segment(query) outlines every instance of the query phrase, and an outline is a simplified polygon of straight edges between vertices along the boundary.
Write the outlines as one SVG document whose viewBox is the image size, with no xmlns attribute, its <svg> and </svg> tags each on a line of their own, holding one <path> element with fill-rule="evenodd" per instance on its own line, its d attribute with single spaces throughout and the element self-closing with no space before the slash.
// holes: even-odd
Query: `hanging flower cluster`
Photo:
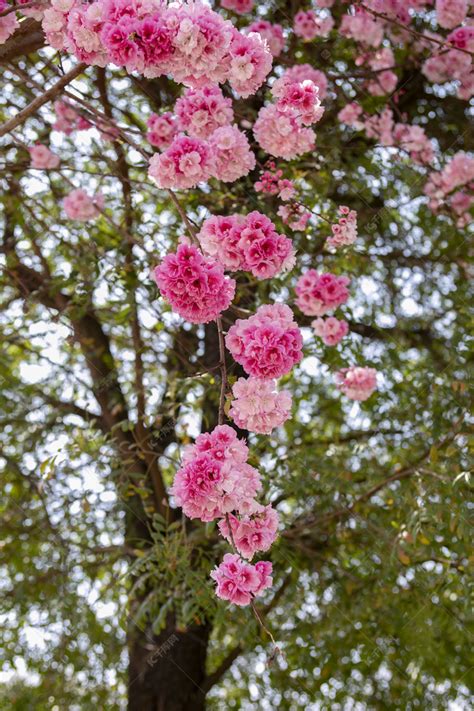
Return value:
<svg viewBox="0 0 474 711">
<path fill-rule="evenodd" d="M 170 75 L 177 81 L 197 88 L 211 82 L 216 84 L 228 81 L 233 89 L 244 97 L 251 95 L 260 87 L 271 68 L 272 55 L 258 33 L 242 34 L 232 24 L 202 2 L 166 3 L 142 0 L 132 4 L 127 0 L 96 0 L 90 3 L 79 0 L 54 0 L 43 16 L 43 27 L 48 43 L 56 49 L 70 52 L 86 63 L 103 66 L 110 62 L 125 68 L 130 72 L 137 71 L 149 78 Z"/>
<path fill-rule="evenodd" d="M 357 215 L 356 211 L 352 210 L 345 206 L 339 206 L 339 212 L 341 216 L 336 224 L 331 225 L 332 236 L 327 239 L 326 246 L 337 248 L 339 247 L 353 244 L 357 238 Z"/>
<path fill-rule="evenodd" d="M 290 416 L 292 401 L 291 394 L 287 391 L 277 391 L 275 381 L 251 377 L 249 378 L 239 378 L 233 386 L 232 393 L 234 397 L 229 415 L 239 428 L 261 434 L 269 434 L 277 427 L 283 424 Z"/>
<path fill-rule="evenodd" d="M 234 296 L 235 290 L 235 281 L 229 277 L 224 275 L 224 271 L 221 265 L 213 259 L 204 257 L 194 245 L 181 244 L 175 253 L 168 254 L 154 271 L 154 278 L 163 296 L 178 314 L 192 323 L 206 323 L 216 319 L 220 313 L 228 308 Z"/>
<path fill-rule="evenodd" d="M 267 44 L 273 57 L 279 57 L 285 46 L 285 39 L 282 26 L 278 24 L 273 24 L 265 20 L 259 20 L 250 24 L 245 30 L 245 32 L 257 32 Z"/>
<path fill-rule="evenodd" d="M 214 216 L 205 220 L 197 237 L 204 252 L 214 257 L 228 270 L 233 271 L 242 270 L 251 272 L 257 279 L 267 279 L 292 268 L 295 262 L 295 254 L 291 241 L 284 235 L 277 233 L 275 226 L 269 218 L 257 211 L 253 211 L 245 217 L 240 215 L 222 216 Z"/>
<path fill-rule="evenodd" d="M 226 345 L 236 361 L 242 365 L 244 369 L 249 375 L 262 379 L 275 379 L 289 373 L 293 366 L 302 359 L 302 337 L 291 310 L 288 306 L 281 304 L 259 306 L 255 314 L 247 319 L 238 319 L 228 332 L 226 339 Z"/>
</svg>

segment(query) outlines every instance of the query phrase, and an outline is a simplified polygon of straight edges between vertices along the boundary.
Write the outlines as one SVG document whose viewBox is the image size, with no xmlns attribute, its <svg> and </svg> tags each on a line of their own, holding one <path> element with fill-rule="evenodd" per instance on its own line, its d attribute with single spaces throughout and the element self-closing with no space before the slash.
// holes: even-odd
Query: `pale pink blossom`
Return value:
<svg viewBox="0 0 474 711">
<path fill-rule="evenodd" d="M 293 29 L 296 36 L 300 37 L 305 41 L 310 41 L 317 37 L 326 37 L 333 28 L 334 26 L 334 20 L 330 15 L 323 17 L 317 15 L 314 11 L 310 10 L 306 11 L 301 10 L 294 16 L 294 22 Z"/>
<path fill-rule="evenodd" d="M 275 81 L 272 86 L 272 93 L 274 97 L 278 98 L 282 96 L 289 84 L 300 83 L 306 80 L 312 81 L 318 87 L 320 100 L 324 100 L 327 94 L 328 82 L 326 75 L 321 71 L 308 64 L 297 64 L 285 71 L 282 76 Z"/>
<path fill-rule="evenodd" d="M 352 127 L 356 129 L 356 130 L 360 130 L 364 127 L 364 123 L 360 119 L 363 113 L 362 107 L 356 102 L 351 102 L 341 109 L 337 115 L 338 120 L 342 123 Z"/>
<path fill-rule="evenodd" d="M 160 149 L 164 149 L 170 146 L 178 131 L 176 120 L 171 112 L 166 112 L 159 115 L 155 113 L 151 114 L 147 122 L 147 126 L 148 130 L 146 136 L 147 139 L 150 144 Z"/>
<path fill-rule="evenodd" d="M 318 318 L 313 320 L 311 324 L 316 335 L 322 338 L 324 344 L 328 346 L 333 346 L 340 342 L 344 336 L 346 336 L 349 330 L 348 323 L 344 320 L 340 320 L 332 316 L 325 318 Z"/>
<path fill-rule="evenodd" d="M 87 221 L 95 219 L 99 216 L 104 204 L 104 199 L 101 194 L 97 194 L 92 197 L 87 194 L 83 189 L 74 189 L 63 199 L 63 206 L 67 216 L 70 219 L 80 221 Z"/>
<path fill-rule="evenodd" d="M 41 144 L 37 144 L 28 149 L 31 157 L 31 167 L 37 169 L 52 169 L 57 168 L 60 163 L 60 158 L 46 146 Z"/>
<path fill-rule="evenodd" d="M 263 380 L 251 377 L 247 379 L 239 378 L 235 383 L 232 389 L 232 393 L 234 397 L 229 414 L 239 428 L 260 434 L 269 434 L 277 427 L 283 424 L 290 416 L 292 401 L 291 394 L 287 391 L 277 391 L 275 380 Z"/>
<path fill-rule="evenodd" d="M 260 145 L 268 154 L 288 160 L 292 159 L 314 149 L 315 143 L 315 134 L 312 129 L 301 125 L 297 111 L 292 110 L 283 112 L 275 105 L 270 105 L 261 108 L 253 128 L 254 136 Z"/>
<path fill-rule="evenodd" d="M 224 182 L 232 182 L 246 175 L 255 168 L 256 160 L 246 135 L 235 126 L 223 126 L 215 130 L 209 138 L 209 145 L 213 154 L 213 176 Z"/>
<path fill-rule="evenodd" d="M 345 206 L 339 206 L 339 212 L 341 216 L 338 220 L 338 223 L 331 226 L 332 236 L 327 239 L 326 245 L 330 247 L 339 248 L 337 247 L 353 244 L 357 238 L 357 215 L 356 211 L 352 210 Z"/>
<path fill-rule="evenodd" d="M 185 189 L 195 187 L 198 183 L 207 181 L 213 173 L 214 167 L 214 160 L 213 153 L 208 144 L 200 139 L 179 135 L 174 138 L 172 143 L 163 153 L 154 155 L 150 160 L 148 174 L 160 188 L 177 189 Z"/>
<path fill-rule="evenodd" d="M 358 401 L 364 401 L 370 397 L 377 387 L 377 371 L 369 367 L 353 366 L 340 370 L 335 375 L 338 388 L 349 398 Z"/>
<path fill-rule="evenodd" d="M 209 138 L 216 129 L 223 126 L 227 126 L 232 123 L 234 116 L 231 99 L 224 97 L 221 90 L 218 86 L 208 86 L 201 89 L 186 89 L 183 95 L 176 101 L 175 110 L 180 129 L 187 132 L 191 136 L 203 139 Z"/>
<path fill-rule="evenodd" d="M 254 4 L 254 0 L 220 0 L 220 4 L 223 8 L 231 10 L 238 14 L 245 14 L 251 12 Z"/>
<path fill-rule="evenodd" d="M 468 8 L 468 0 L 435 0 L 436 18 L 439 25 L 446 29 L 451 29 L 461 24 L 466 16 Z"/>
<path fill-rule="evenodd" d="M 285 44 L 285 40 L 282 27 L 278 24 L 273 24 L 265 20 L 257 20 L 249 25 L 245 32 L 255 32 L 259 33 L 262 39 L 266 41 L 273 57 L 278 57 L 284 49 Z"/>
<path fill-rule="evenodd" d="M 311 213 L 302 205 L 295 202 L 288 203 L 290 204 L 280 206 L 277 213 L 281 218 L 284 224 L 286 224 L 294 231 L 304 231 L 311 217 Z"/>
</svg>

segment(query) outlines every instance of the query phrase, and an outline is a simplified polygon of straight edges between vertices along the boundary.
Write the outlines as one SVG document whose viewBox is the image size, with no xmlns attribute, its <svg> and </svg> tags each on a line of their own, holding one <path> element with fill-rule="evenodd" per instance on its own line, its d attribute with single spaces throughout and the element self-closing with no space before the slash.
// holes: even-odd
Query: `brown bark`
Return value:
<svg viewBox="0 0 474 711">
<path fill-rule="evenodd" d="M 129 631 L 129 658 L 128 711 L 205 711 L 205 694 L 204 690 L 206 653 L 210 630 L 210 625 L 193 626 L 184 631 L 176 629 L 173 617 L 169 616 L 166 627 L 158 637 L 150 633 L 142 632 L 132 625 Z"/>
</svg>

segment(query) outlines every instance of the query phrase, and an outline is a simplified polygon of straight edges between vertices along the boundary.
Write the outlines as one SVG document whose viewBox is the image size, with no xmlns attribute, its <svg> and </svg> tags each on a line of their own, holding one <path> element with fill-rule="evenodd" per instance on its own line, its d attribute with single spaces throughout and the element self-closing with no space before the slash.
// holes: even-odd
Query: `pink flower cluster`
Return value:
<svg viewBox="0 0 474 711">
<path fill-rule="evenodd" d="M 244 441 L 237 438 L 235 430 L 226 425 L 219 425 L 212 432 L 199 435 L 194 444 L 185 447 L 183 455 L 183 464 L 176 474 L 171 491 L 177 503 L 183 510 L 184 514 L 190 518 L 198 518 L 203 521 L 209 521 L 222 517 L 231 512 L 238 512 L 244 514 L 255 512 L 260 506 L 254 499 L 261 486 L 260 476 L 258 471 L 247 463 L 248 449 Z"/>
<path fill-rule="evenodd" d="M 322 338 L 324 344 L 328 346 L 333 346 L 340 342 L 347 334 L 349 330 L 348 323 L 344 320 L 338 320 L 336 317 L 320 318 L 313 320 L 311 324 L 316 335 Z"/>
<path fill-rule="evenodd" d="M 11 12 L 0 18 L 0 45 L 5 43 L 7 40 L 15 31 L 19 26 L 19 22 L 16 16 L 16 12 Z M 7 0 L 0 0 L 0 13 L 4 11 L 8 8 L 8 4 Z"/>
<path fill-rule="evenodd" d="M 352 366 L 341 370 L 336 373 L 336 382 L 338 387 L 348 398 L 359 401 L 363 401 L 369 398 L 372 393 L 377 389 L 377 371 L 369 367 Z"/>
<path fill-rule="evenodd" d="M 41 144 L 36 144 L 28 149 L 31 157 L 31 167 L 37 169 L 53 169 L 58 167 L 61 159 L 46 146 Z"/>
<path fill-rule="evenodd" d="M 459 27 L 449 34 L 446 40 L 456 48 L 461 49 L 465 49 L 470 51 L 474 51 L 474 25 L 467 26 L 463 26 Z"/>
<path fill-rule="evenodd" d="M 261 148 L 271 155 L 289 160 L 301 155 L 313 149 L 315 145 L 315 132 L 310 128 L 304 127 L 295 112 L 282 112 L 275 103 L 261 108 L 253 128 L 254 135 Z"/>
<path fill-rule="evenodd" d="M 263 380 L 256 378 L 239 378 L 233 386 L 232 391 L 234 397 L 229 415 L 238 427 L 259 434 L 270 434 L 272 430 L 281 425 L 289 418 L 292 404 L 291 394 L 287 391 L 277 391 L 275 382 L 271 380 Z"/>
<path fill-rule="evenodd" d="M 83 189 L 74 189 L 64 198 L 63 205 L 66 214 L 69 219 L 80 221 L 89 221 L 97 218 L 104 205 L 104 198 L 100 193 L 91 198 Z"/>
<path fill-rule="evenodd" d="M 271 155 L 290 160 L 313 149 L 315 144 L 315 132 L 308 126 L 320 120 L 323 114 L 320 100 L 321 96 L 321 85 L 325 93 L 327 86 L 326 77 L 309 66 L 309 73 L 307 69 L 308 65 L 299 65 L 287 71 L 272 85 L 272 92 L 275 102 L 260 109 L 258 116 L 253 128 L 254 136 L 262 148 Z M 314 78 L 308 78 L 306 74 L 310 75 Z"/>
<path fill-rule="evenodd" d="M 353 39 L 366 45 L 377 47 L 381 44 L 384 32 L 384 26 L 381 22 L 361 7 L 356 6 L 354 14 L 343 15 L 339 30 L 340 34 Z"/>
<path fill-rule="evenodd" d="M 234 296 L 235 290 L 235 281 L 224 274 L 222 266 L 214 260 L 203 256 L 195 246 L 182 243 L 176 252 L 166 255 L 161 264 L 154 269 L 154 278 L 163 296 L 177 313 L 185 319 L 193 323 L 206 323 L 217 318 L 221 312 L 228 308 Z"/>
<path fill-rule="evenodd" d="M 281 377 L 290 371 L 294 365 L 302 359 L 302 337 L 291 310 L 288 306 L 280 304 L 260 306 L 254 315 L 244 320 L 238 319 L 228 332 L 226 339 L 226 345 L 236 361 L 242 365 L 244 369 L 249 375 L 262 379 L 273 379 Z"/>
<path fill-rule="evenodd" d="M 441 171 L 432 173 L 424 188 L 425 194 L 430 198 L 429 205 L 434 212 L 449 206 L 458 217 L 458 226 L 464 226 L 471 220 L 469 210 L 474 201 L 474 157 L 461 151 L 456 153 Z"/>
<path fill-rule="evenodd" d="M 245 14 L 251 12 L 254 4 L 254 0 L 221 0 L 220 4 L 223 8 L 227 9 L 232 10 L 238 14 Z"/>
<path fill-rule="evenodd" d="M 338 120 L 343 124 L 345 124 L 357 130 L 361 130 L 364 126 L 364 123 L 360 119 L 363 113 L 362 107 L 356 102 L 351 102 L 342 108 L 337 115 Z"/>
<path fill-rule="evenodd" d="M 298 117 L 301 122 L 305 125 L 310 125 L 318 122 L 321 118 L 324 112 L 319 97 L 319 90 L 316 84 L 310 80 L 302 81 L 284 85 L 278 93 L 277 106 L 282 113 L 289 112 Z"/>
<path fill-rule="evenodd" d="M 374 52 L 367 55 L 369 56 L 360 58 L 358 65 L 366 61 L 371 70 L 376 73 L 376 77 L 367 83 L 367 89 L 372 95 L 381 96 L 392 93 L 396 88 L 398 81 L 397 75 L 391 70 L 395 65 L 395 59 L 392 49 L 388 47 L 383 47 Z"/>
<path fill-rule="evenodd" d="M 227 541 L 232 542 L 240 555 L 250 560 L 256 552 L 263 552 L 268 550 L 274 541 L 277 535 L 278 525 L 278 515 L 271 505 L 265 506 L 259 505 L 256 512 L 249 514 L 245 514 L 239 517 L 232 514 L 219 522 L 219 529 L 221 534 Z"/>
<path fill-rule="evenodd" d="M 303 82 L 307 80 L 311 81 L 317 86 L 319 91 L 318 95 L 321 102 L 327 96 L 328 82 L 326 75 L 322 71 L 315 69 L 310 64 L 296 64 L 285 71 L 282 76 L 277 79 L 272 86 L 272 95 L 277 98 L 283 95 L 288 85 Z"/>
<path fill-rule="evenodd" d="M 429 81 L 436 83 L 451 82 L 456 79 L 459 83 L 457 90 L 458 97 L 467 101 L 474 93 L 474 75 L 472 57 L 468 54 L 457 49 L 446 50 L 441 46 L 439 53 L 431 56 L 425 61 L 422 67 L 422 71 Z"/>
<path fill-rule="evenodd" d="M 172 142 L 178 131 L 177 124 L 175 118 L 171 112 L 166 112 L 160 115 L 153 113 L 150 116 L 147 122 L 148 131 L 146 136 L 149 143 L 154 146 L 160 149 L 167 148 Z"/>
<path fill-rule="evenodd" d="M 284 178 L 282 169 L 277 169 L 274 162 L 270 161 L 266 164 L 268 169 L 261 171 L 259 179 L 254 185 L 255 192 L 263 192 L 264 194 L 277 195 L 282 201 L 287 201 L 294 197 L 296 193 L 296 189 L 292 181 Z"/>
<path fill-rule="evenodd" d="M 311 10 L 305 11 L 301 10 L 295 15 L 293 28 L 296 36 L 300 37 L 305 41 L 310 41 L 317 37 L 326 37 L 334 27 L 334 21 L 331 15 L 323 17 L 318 16 L 315 12 Z"/>
<path fill-rule="evenodd" d="M 312 316 L 321 316 L 335 309 L 346 302 L 349 297 L 349 292 L 347 287 L 350 282 L 349 278 L 345 276 L 337 276 L 331 273 L 319 273 L 314 269 L 310 269 L 303 274 L 298 280 L 295 289 L 297 296 L 296 304 L 304 314 Z"/>
<path fill-rule="evenodd" d="M 282 27 L 278 24 L 273 24 L 265 20 L 257 20 L 249 25 L 245 32 L 255 32 L 259 33 L 263 40 L 267 42 L 268 46 L 273 57 L 278 57 L 284 49 L 285 44 L 285 40 Z"/>
<path fill-rule="evenodd" d="M 249 173 L 255 166 L 255 157 L 251 149 L 246 135 L 235 126 L 223 126 L 214 130 L 208 140 L 188 136 L 181 134 L 175 137 L 169 147 L 165 149 L 163 153 L 152 156 L 149 165 L 149 176 L 157 183 L 158 187 L 166 189 L 186 189 L 191 188 L 214 177 L 225 182 L 232 182 Z"/>
<path fill-rule="evenodd" d="M 187 89 L 184 93 L 176 102 L 175 111 L 180 129 L 187 132 L 192 137 L 203 139 L 209 138 L 215 129 L 232 123 L 234 116 L 231 99 L 225 97 L 218 86 L 208 86 L 201 89 Z"/>
<path fill-rule="evenodd" d="M 215 130 L 209 138 L 209 145 L 213 155 L 214 163 L 212 173 L 214 177 L 224 182 L 233 182 L 246 175 L 255 168 L 256 160 L 246 135 L 235 126 L 223 126 Z"/>
<path fill-rule="evenodd" d="M 382 113 L 367 117 L 363 125 L 367 137 L 376 139 L 382 146 L 389 146 L 398 147 L 409 153 L 410 159 L 415 162 L 421 164 L 430 164 L 433 158 L 434 153 L 431 141 L 421 126 L 413 125 L 402 123 L 395 123 L 392 110 L 387 107 L 381 112 Z"/>
<path fill-rule="evenodd" d="M 250 271 L 257 279 L 265 279 L 273 277 L 281 272 L 293 268 L 295 261 L 295 255 L 291 241 L 284 235 L 276 233 L 275 225 L 266 216 L 256 210 L 245 216 L 236 215 L 226 216 L 214 216 L 205 220 L 200 231 L 197 236 L 204 252 L 219 261 L 225 269 L 233 271 L 241 270 Z"/>
<path fill-rule="evenodd" d="M 175 81 L 197 88 L 208 84 L 229 81 L 233 89 L 245 97 L 255 93 L 271 69 L 272 59 L 271 53 L 257 33 L 245 35 L 208 6 L 200 2 L 165 3 L 141 0 L 132 3 L 127 0 L 98 0 L 88 3 L 77 0 L 52 0 L 52 7 L 45 12 L 43 27 L 48 43 L 57 49 L 69 51 L 86 63 L 104 66 L 109 62 L 125 67 L 129 72 L 136 71 L 150 78 L 170 74 Z"/>
<path fill-rule="evenodd" d="M 337 247 L 353 244 L 357 238 L 357 215 L 356 211 L 352 210 L 345 206 L 340 206 L 339 209 L 341 216 L 338 221 L 338 223 L 331 226 L 332 236 L 327 239 L 326 245 L 330 247 L 339 248 Z"/>
<path fill-rule="evenodd" d="M 54 107 L 57 118 L 52 128 L 69 135 L 76 130 L 86 130 L 91 128 L 91 124 L 81 116 L 66 102 L 59 100 L 54 103 Z"/>
<path fill-rule="evenodd" d="M 211 572 L 211 576 L 217 583 L 216 595 L 220 598 L 241 606 L 249 605 L 253 598 L 272 585 L 272 564 L 267 561 L 261 561 L 253 565 L 245 562 L 236 554 L 229 554 L 225 555 L 222 563 Z"/>
<path fill-rule="evenodd" d="M 462 23 L 466 16 L 468 8 L 468 0 L 436 0 L 435 5 L 437 22 L 442 27 L 446 29 L 451 29 Z"/>
</svg>

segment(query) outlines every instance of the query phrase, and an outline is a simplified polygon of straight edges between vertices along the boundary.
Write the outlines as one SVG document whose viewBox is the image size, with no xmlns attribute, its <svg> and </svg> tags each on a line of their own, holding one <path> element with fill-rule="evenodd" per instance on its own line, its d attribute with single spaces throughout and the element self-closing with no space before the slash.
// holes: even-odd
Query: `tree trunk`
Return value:
<svg viewBox="0 0 474 711">
<path fill-rule="evenodd" d="M 158 636 L 140 630 L 135 626 L 130 628 L 128 644 L 129 654 L 128 711 L 205 711 L 205 695 L 202 689 L 205 676 L 205 666 L 210 627 L 206 625 L 189 627 L 186 631 L 177 630 L 172 616 L 169 616 L 165 630 Z"/>
</svg>

